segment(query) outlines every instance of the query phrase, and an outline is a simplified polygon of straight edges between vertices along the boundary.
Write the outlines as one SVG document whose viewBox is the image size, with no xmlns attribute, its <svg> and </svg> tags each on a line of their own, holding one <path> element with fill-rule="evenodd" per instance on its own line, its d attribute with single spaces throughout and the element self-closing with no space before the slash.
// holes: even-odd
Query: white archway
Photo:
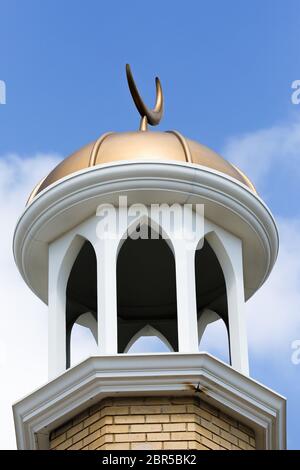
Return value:
<svg viewBox="0 0 300 470">
<path fill-rule="evenodd" d="M 124 353 L 133 354 L 137 351 L 130 351 L 137 343 L 142 341 L 144 337 L 145 338 L 151 338 L 153 341 L 144 341 L 144 349 L 142 344 L 140 344 L 139 352 L 147 352 L 151 353 L 156 352 L 172 352 L 173 348 L 164 336 L 157 330 L 150 325 L 147 325 L 144 327 L 133 336 L 125 348 Z M 159 350 L 152 350 L 157 348 Z M 148 347 L 150 346 L 150 351 Z"/>
<path fill-rule="evenodd" d="M 89 312 L 86 312 L 78 317 L 72 328 L 70 338 L 70 366 L 74 366 L 76 364 L 93 355 L 96 355 L 98 350 L 97 341 L 97 322 L 93 315 Z"/>
</svg>

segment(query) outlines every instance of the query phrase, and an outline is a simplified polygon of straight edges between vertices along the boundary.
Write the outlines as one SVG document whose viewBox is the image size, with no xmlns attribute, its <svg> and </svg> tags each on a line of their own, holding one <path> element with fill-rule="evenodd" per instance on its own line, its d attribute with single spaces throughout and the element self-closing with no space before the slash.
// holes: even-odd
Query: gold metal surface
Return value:
<svg viewBox="0 0 300 470">
<path fill-rule="evenodd" d="M 145 161 L 153 160 L 170 162 L 177 161 L 200 165 L 225 174 L 243 183 L 252 191 L 256 193 L 254 186 L 243 172 L 213 151 L 199 143 L 186 138 L 177 131 L 157 132 L 139 132 L 147 130 L 148 123 L 153 126 L 158 124 L 162 118 L 164 101 L 160 80 L 156 76 L 156 103 L 154 109 L 149 109 L 142 100 L 133 78 L 130 67 L 127 63 L 126 70 L 128 84 L 132 97 L 141 117 L 140 131 L 134 132 L 106 133 L 96 140 L 77 151 L 64 160 L 43 180 L 38 184 L 31 194 L 28 203 L 32 201 L 37 194 L 50 185 L 67 176 L 90 167 L 120 161 Z"/>
<path fill-rule="evenodd" d="M 189 163 L 193 163 L 191 153 L 186 141 L 185 137 L 177 131 L 173 130 L 171 131 L 166 131 L 170 133 L 171 133 L 177 137 L 183 148 L 185 154 L 186 160 Z"/>
<path fill-rule="evenodd" d="M 73 173 L 95 166 L 121 161 L 150 161 L 148 160 L 170 162 L 174 161 L 194 164 L 203 166 L 227 175 L 241 182 L 254 192 L 256 192 L 254 187 L 250 180 L 237 168 L 212 150 L 201 144 L 192 140 L 186 138 L 176 131 L 160 132 L 144 132 L 137 131 L 133 132 L 106 133 L 96 141 L 89 144 L 76 152 L 64 160 L 35 188 L 30 197 L 29 202 L 41 191 L 53 183 Z"/>
<path fill-rule="evenodd" d="M 146 106 L 141 97 L 139 93 L 132 74 L 131 69 L 129 64 L 126 64 L 126 72 L 129 89 L 135 104 L 141 116 L 140 131 L 146 131 L 148 123 L 153 126 L 159 124 L 163 114 L 164 101 L 163 96 L 162 89 L 160 81 L 158 77 L 155 78 L 156 88 L 156 101 L 154 109 L 150 109 Z"/>
<path fill-rule="evenodd" d="M 89 167 L 93 166 L 97 163 L 96 162 L 97 155 L 101 145 L 106 137 L 112 134 L 112 132 L 107 132 L 98 138 L 94 145 L 90 156 L 89 163 Z"/>
</svg>

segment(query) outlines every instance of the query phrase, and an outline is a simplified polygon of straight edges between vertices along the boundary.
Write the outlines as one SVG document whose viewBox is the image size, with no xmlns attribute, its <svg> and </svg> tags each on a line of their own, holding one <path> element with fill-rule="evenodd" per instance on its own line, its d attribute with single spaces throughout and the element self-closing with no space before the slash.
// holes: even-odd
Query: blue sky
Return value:
<svg viewBox="0 0 300 470">
<path fill-rule="evenodd" d="M 299 248 L 300 211 L 298 204 L 300 193 L 300 107 L 291 103 L 291 83 L 300 77 L 300 4 L 298 0 L 215 0 L 157 1 L 43 0 L 0 0 L 0 79 L 7 83 L 7 105 L 0 105 L 0 160 L 2 172 L 0 183 L 5 187 L 11 182 L 10 188 L 16 214 L 20 213 L 23 203 L 19 189 L 30 187 L 43 170 L 61 156 L 65 156 L 107 131 L 133 130 L 138 128 L 139 119 L 130 97 L 125 78 L 125 63 L 129 62 L 145 101 L 151 105 L 154 99 L 154 75 L 161 77 L 165 98 L 165 114 L 160 129 L 176 129 L 218 151 L 239 165 L 251 177 L 282 227 L 282 256 L 272 282 L 249 308 L 265 310 L 267 321 L 262 325 L 255 323 L 269 338 L 267 345 L 254 334 L 250 335 L 251 366 L 252 376 L 288 397 L 289 409 L 289 448 L 300 448 L 297 426 L 299 419 L 300 367 L 290 363 L 291 341 L 300 337 L 300 302 L 298 296 L 300 275 Z M 274 338 L 273 348 L 280 351 L 280 357 L 274 361 L 270 336 Z M 289 325 L 285 336 L 279 334 L 281 322 Z M 17 173 L 15 169 L 26 159 L 27 167 Z M 274 288 L 279 298 L 277 305 L 273 304 Z M 281 283 L 281 272 L 286 268 L 287 274 Z M 282 341 L 281 347 L 277 349 L 277 341 Z M 26 293 L 29 304 L 31 293 Z M 45 168 L 41 162 L 44 154 Z"/>
</svg>

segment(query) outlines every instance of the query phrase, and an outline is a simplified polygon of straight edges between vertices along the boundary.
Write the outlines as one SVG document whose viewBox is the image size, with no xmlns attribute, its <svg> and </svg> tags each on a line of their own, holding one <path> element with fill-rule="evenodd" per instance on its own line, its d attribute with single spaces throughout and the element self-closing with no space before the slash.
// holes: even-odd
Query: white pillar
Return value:
<svg viewBox="0 0 300 470">
<path fill-rule="evenodd" d="M 231 363 L 234 368 L 244 374 L 249 376 L 249 369 L 248 348 L 246 322 L 246 313 L 244 293 L 243 268 L 242 263 L 242 245 L 240 239 L 236 245 L 235 255 L 232 260 L 233 262 L 233 275 L 229 276 L 227 290 L 228 312 L 230 346 Z"/>
<path fill-rule="evenodd" d="M 77 255 L 83 243 L 82 237 L 77 237 L 70 243 L 69 237 L 50 243 L 49 250 L 48 292 L 48 353 L 49 381 L 66 370 L 66 291 L 69 275 Z"/>
<path fill-rule="evenodd" d="M 66 369 L 66 297 L 63 293 L 64 287 L 59 282 L 59 275 L 61 267 L 62 257 L 61 249 L 60 251 L 56 245 L 49 245 L 49 261 L 48 284 L 48 367 L 49 381 L 61 373 Z"/>
<path fill-rule="evenodd" d="M 117 321 L 117 271 L 117 254 L 118 244 L 116 240 L 104 239 L 97 242 L 94 247 L 96 252 L 97 262 L 97 300 L 98 310 L 97 314 L 98 318 L 98 349 L 100 355 L 118 354 Z"/>
<path fill-rule="evenodd" d="M 246 325 L 246 317 L 244 293 L 243 266 L 242 244 L 241 240 L 229 233 L 221 229 L 214 230 L 218 234 L 209 234 L 207 238 L 217 256 L 222 268 L 225 279 L 227 295 L 229 332 L 231 364 L 233 368 L 246 375 L 249 375 L 248 347 Z"/>
<path fill-rule="evenodd" d="M 193 353 L 198 352 L 198 337 L 197 314 L 196 289 L 195 280 L 195 252 L 191 245 L 187 244 L 185 240 L 178 240 L 174 242 L 176 273 L 177 314 L 178 336 L 179 352 Z"/>
</svg>

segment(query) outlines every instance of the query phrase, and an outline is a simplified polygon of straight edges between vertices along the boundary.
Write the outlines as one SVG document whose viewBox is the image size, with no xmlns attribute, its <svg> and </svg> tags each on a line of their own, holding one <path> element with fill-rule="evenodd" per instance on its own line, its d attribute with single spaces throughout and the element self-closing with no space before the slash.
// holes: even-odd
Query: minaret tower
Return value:
<svg viewBox="0 0 300 470">
<path fill-rule="evenodd" d="M 148 130 L 148 125 L 158 125 L 163 113 L 163 95 L 160 81 L 156 77 L 156 105 L 150 110 L 140 96 L 128 65 L 127 78 L 131 94 L 141 117 L 140 130 L 132 132 L 108 132 L 62 161 L 33 191 L 17 224 L 14 239 L 14 255 L 19 271 L 32 291 L 49 306 L 49 382 L 13 406 L 19 449 L 265 449 L 285 449 L 285 399 L 249 377 L 245 303 L 265 282 L 274 265 L 278 249 L 278 235 L 274 219 L 252 184 L 240 170 L 200 143 L 187 139 L 177 131 L 157 132 Z M 229 340 L 230 365 L 201 350 L 201 338 L 207 325 L 220 318 L 225 322 Z M 97 343 L 97 354 L 70 368 L 70 345 L 73 325 L 78 322 L 91 330 Z M 129 349 L 136 339 L 146 335 L 157 335 L 170 350 L 165 353 L 129 354 Z"/>
</svg>

